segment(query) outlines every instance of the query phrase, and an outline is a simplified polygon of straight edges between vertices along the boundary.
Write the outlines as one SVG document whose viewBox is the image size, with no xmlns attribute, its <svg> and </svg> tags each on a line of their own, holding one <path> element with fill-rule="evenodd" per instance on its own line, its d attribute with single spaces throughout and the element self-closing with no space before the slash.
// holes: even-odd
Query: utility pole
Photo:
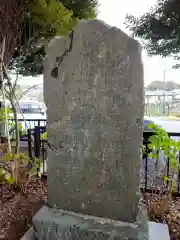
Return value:
<svg viewBox="0 0 180 240">
<path fill-rule="evenodd" d="M 165 93 L 164 91 L 163 105 L 163 113 L 165 116 L 165 104 L 166 100 L 165 97 Z M 163 77 L 164 87 L 166 83 L 166 68 L 163 72 Z"/>
</svg>

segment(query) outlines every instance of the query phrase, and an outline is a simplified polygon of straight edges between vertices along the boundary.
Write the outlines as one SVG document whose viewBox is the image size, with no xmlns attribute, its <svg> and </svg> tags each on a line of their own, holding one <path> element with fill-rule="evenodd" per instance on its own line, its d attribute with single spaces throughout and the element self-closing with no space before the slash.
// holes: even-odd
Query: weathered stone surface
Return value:
<svg viewBox="0 0 180 240">
<path fill-rule="evenodd" d="M 149 240 L 159 240 L 161 239 L 166 240 L 170 240 L 169 232 L 168 227 L 166 224 L 164 224 L 153 222 L 148 222 L 149 230 Z M 35 233 L 32 227 L 24 236 L 24 237 L 21 238 L 21 240 L 35 240 L 38 238 L 35 238 Z M 29 234 L 29 232 L 32 232 L 32 234 Z M 59 239 L 59 240 L 63 240 L 61 239 L 63 238 Z"/>
<path fill-rule="evenodd" d="M 80 21 L 69 38 L 57 37 L 52 40 L 47 51 L 47 58 L 45 63 L 44 88 L 44 96 L 47 107 L 48 123 L 47 132 L 51 149 L 48 153 L 48 205 L 75 212 L 130 222 L 135 222 L 138 214 L 140 171 L 140 146 L 142 142 L 143 110 L 143 68 L 141 60 L 141 50 L 139 44 L 120 30 L 109 26 L 98 20 Z"/>
<path fill-rule="evenodd" d="M 34 227 L 31 227 L 20 240 L 37 240 L 37 238 L 35 236 L 35 232 L 33 228 Z"/>
<path fill-rule="evenodd" d="M 46 208 L 48 207 L 43 207 L 36 215 L 33 219 L 35 234 L 38 240 L 64 240 L 68 239 L 77 240 L 111 240 L 145 240 L 149 239 L 148 234 L 147 228 L 148 224 L 147 220 L 143 222 L 138 221 L 134 223 L 124 223 L 119 221 L 80 214 L 72 212 Z M 144 221 L 144 213 L 146 218 L 146 213 L 141 210 L 140 213 L 140 219 Z"/>
<path fill-rule="evenodd" d="M 166 224 L 162 224 L 154 222 L 148 222 L 149 234 L 149 240 L 162 240 L 160 239 L 166 240 L 170 240 L 169 232 L 168 227 Z M 30 228 L 26 234 L 20 239 L 23 240 L 35 240 L 38 238 L 35 238 L 35 232 L 33 228 Z M 39 236 L 40 234 L 40 238 L 39 238 L 40 240 L 43 235 L 44 237 L 44 231 L 41 232 L 42 224 L 39 224 L 39 220 L 42 220 L 40 219 L 36 219 L 37 222 L 40 227 L 40 229 L 39 228 L 37 232 L 36 230 L 36 237 L 37 235 Z M 51 215 L 49 211 L 48 217 L 47 214 L 46 217 L 46 218 L 44 216 L 42 213 L 42 211 L 44 208 L 39 211 L 41 211 L 41 216 L 39 216 L 39 212 L 38 211 L 38 215 L 40 218 L 43 217 L 43 219 L 49 219 L 49 214 Z M 62 237 L 57 240 L 64 240 L 63 239 Z M 47 212 L 45 208 L 45 210 L 46 214 L 48 213 Z M 65 237 L 68 235 L 64 235 L 64 239 Z M 49 227 L 52 226 L 50 223 Z M 69 226 L 69 223 L 66 224 Z M 56 216 L 53 219 L 54 220 Z M 61 226 L 57 227 L 60 228 L 60 227 Z M 56 237 L 56 240 L 58 239 Z M 118 239 L 116 238 L 115 238 L 116 240 Z M 52 216 L 50 217 L 52 218 Z M 40 230 L 40 232 L 38 231 Z M 112 240 L 112 238 L 110 239 Z M 123 239 L 125 239 L 124 237 Z M 51 238 L 50 240 L 52 240 Z M 61 231 L 62 233 L 62 230 Z"/>
</svg>

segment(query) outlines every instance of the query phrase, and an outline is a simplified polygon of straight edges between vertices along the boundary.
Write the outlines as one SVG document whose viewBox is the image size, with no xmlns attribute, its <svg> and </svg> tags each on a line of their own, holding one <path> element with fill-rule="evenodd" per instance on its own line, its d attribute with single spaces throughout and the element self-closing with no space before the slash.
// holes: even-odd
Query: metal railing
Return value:
<svg viewBox="0 0 180 240">
<path fill-rule="evenodd" d="M 28 145 L 28 152 L 29 158 L 33 160 L 34 158 L 39 159 L 42 161 L 42 171 L 41 171 L 45 176 L 46 172 L 45 164 L 47 157 L 47 147 L 46 140 L 42 140 L 41 138 L 41 134 L 46 131 L 46 127 L 34 126 L 36 127 L 32 129 L 28 129 L 28 135 L 27 133 L 28 139 L 27 137 Z"/>
<path fill-rule="evenodd" d="M 36 127 L 37 126 L 46 126 L 46 124 L 47 120 L 45 119 L 18 119 L 18 122 L 21 124 L 24 131 L 28 131 L 28 129 L 32 129 Z M 9 123 L 13 123 L 16 121 L 13 119 L 9 119 L 9 121 L 8 119 Z"/>
<path fill-rule="evenodd" d="M 42 161 L 42 170 L 45 174 L 45 166 L 44 162 L 47 150 L 46 144 L 45 141 L 41 142 L 41 138 L 40 136 L 43 130 L 45 131 L 47 119 L 18 119 L 18 122 L 21 123 L 23 132 L 20 131 L 20 152 L 21 150 L 27 152 L 28 152 L 29 157 L 32 161 L 35 158 L 41 159 Z M 13 119 L 8 119 L 9 123 L 15 123 L 15 120 Z M 41 152 L 42 149 L 42 154 Z"/>
<path fill-rule="evenodd" d="M 143 144 L 145 147 L 145 151 L 143 154 L 141 161 L 141 174 L 140 172 L 141 180 L 141 190 L 146 192 L 159 191 L 163 186 L 164 192 L 166 192 L 169 186 L 169 180 L 164 181 L 160 180 L 162 179 L 160 175 L 156 171 L 156 167 L 159 160 L 150 159 L 148 156 L 149 151 L 148 146 L 148 138 L 155 133 L 151 132 L 148 131 L 143 133 Z M 28 129 L 28 150 L 30 158 L 34 158 L 34 157 L 42 160 L 42 168 L 43 168 L 42 172 L 46 175 L 45 162 L 46 164 L 47 154 L 47 148 L 48 144 L 47 140 L 44 140 L 41 138 L 41 134 L 46 131 L 46 127 L 37 126 L 33 129 Z M 177 170 L 173 188 L 173 195 L 178 196 L 180 196 L 180 170 Z M 168 159 L 164 160 L 164 165 L 162 169 L 161 170 L 160 174 L 163 174 L 168 177 L 171 175 L 172 170 L 170 166 L 170 160 Z M 180 139 L 180 133 L 168 133 L 170 137 L 179 137 Z M 177 156 L 177 158 L 180 164 L 180 151 Z"/>
<path fill-rule="evenodd" d="M 179 171 L 177 167 L 177 170 L 171 169 L 170 158 L 166 159 L 162 156 L 160 160 L 160 156 L 155 159 L 150 158 L 149 155 L 150 150 L 148 148 L 149 140 L 148 142 L 149 137 L 153 135 L 155 133 L 151 132 L 148 131 L 143 133 L 143 144 L 145 147 L 144 153 L 142 158 L 141 167 L 141 189 L 147 192 L 150 191 L 150 192 L 155 191 L 160 191 L 167 192 L 170 184 L 172 171 L 175 171 L 175 174 L 173 176 L 173 186 L 172 190 L 173 195 L 175 195 L 180 196 L 180 169 Z M 169 137 L 175 137 L 180 138 L 180 133 L 170 132 L 168 133 Z M 180 164 L 180 152 L 178 152 L 176 158 L 177 156 L 177 160 Z M 158 164 L 161 165 L 161 170 L 157 171 L 157 168 Z M 162 180 L 163 176 L 167 177 L 166 180 Z M 158 152 L 157 155 L 159 155 Z"/>
</svg>

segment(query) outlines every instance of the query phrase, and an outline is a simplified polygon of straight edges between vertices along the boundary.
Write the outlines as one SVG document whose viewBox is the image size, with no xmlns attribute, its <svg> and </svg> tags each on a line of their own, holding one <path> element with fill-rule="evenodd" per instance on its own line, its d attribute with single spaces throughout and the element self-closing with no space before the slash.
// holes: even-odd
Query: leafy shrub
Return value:
<svg viewBox="0 0 180 240">
<path fill-rule="evenodd" d="M 8 124 L 10 139 L 15 139 L 16 136 L 15 131 L 15 122 L 10 120 L 13 120 L 12 111 L 9 106 L 8 108 L 7 106 L 7 115 L 9 122 L 8 120 Z M 2 106 L 2 108 L 0 108 L 0 124 L 1 124 L 5 123 L 5 110 Z M 21 133 L 24 134 L 27 132 L 25 131 L 24 131 L 21 123 L 18 123 L 18 128 Z"/>
<path fill-rule="evenodd" d="M 164 129 L 159 126 L 155 124 L 149 124 L 149 129 L 153 130 L 153 135 L 149 137 L 148 141 L 149 141 L 148 147 L 151 151 L 152 152 L 147 155 L 153 159 L 158 160 L 160 154 L 163 155 L 165 162 L 169 161 L 170 169 L 170 171 L 169 176 L 164 175 L 162 176 L 162 180 L 169 183 L 168 186 L 167 196 L 163 195 L 164 191 L 163 186 L 161 188 L 159 192 L 159 196 L 156 197 L 156 202 L 152 203 L 150 203 L 149 209 L 150 213 L 154 215 L 159 218 L 161 218 L 168 212 L 170 212 L 171 202 L 171 196 L 176 187 L 177 175 L 178 170 L 180 169 L 180 165 L 177 159 L 177 154 L 179 153 L 180 149 L 180 140 L 176 141 L 170 138 L 168 134 Z"/>
<path fill-rule="evenodd" d="M 156 160 L 159 156 L 160 154 L 163 155 L 165 160 L 168 161 L 169 159 L 169 164 L 172 171 L 170 172 L 172 173 L 171 176 L 167 177 L 168 176 L 164 176 L 164 180 L 167 181 L 173 182 L 175 179 L 175 174 L 180 167 L 179 161 L 177 160 L 177 156 L 180 150 L 180 140 L 176 141 L 175 141 L 169 137 L 168 133 L 161 127 L 155 124 L 149 124 L 148 128 L 152 130 L 153 130 L 154 134 L 153 135 L 149 137 L 148 141 L 151 142 L 148 144 L 148 148 L 152 151 L 148 156 Z M 171 184 L 170 184 L 171 186 L 173 185 Z"/>
<path fill-rule="evenodd" d="M 33 161 L 29 158 L 27 154 L 23 153 L 16 154 L 14 153 L 7 153 L 3 155 L 2 160 L 0 163 L 0 182 L 3 182 L 17 187 L 23 189 L 23 185 L 25 181 L 32 177 L 32 175 L 36 174 L 40 177 L 40 160 L 38 159 L 33 159 Z"/>
<path fill-rule="evenodd" d="M 44 132 L 41 136 L 42 141 L 43 140 L 47 140 L 47 132 Z"/>
</svg>

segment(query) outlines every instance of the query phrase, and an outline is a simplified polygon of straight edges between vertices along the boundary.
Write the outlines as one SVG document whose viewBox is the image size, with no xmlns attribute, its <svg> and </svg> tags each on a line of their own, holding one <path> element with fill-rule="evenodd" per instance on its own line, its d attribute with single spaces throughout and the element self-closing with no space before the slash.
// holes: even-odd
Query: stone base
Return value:
<svg viewBox="0 0 180 240">
<path fill-rule="evenodd" d="M 33 227 L 31 227 L 20 240 L 36 240 L 35 236 L 35 232 Z"/>
<path fill-rule="evenodd" d="M 61 210 L 51 209 L 47 207 L 42 207 L 33 219 L 33 224 L 34 228 L 31 228 L 24 236 L 21 240 L 65 240 L 69 239 L 74 240 L 124 240 L 157 240 L 161 239 L 166 240 L 170 240 L 168 229 L 166 225 L 154 223 L 150 222 L 146 228 L 146 223 L 142 224 L 139 219 L 136 223 L 125 223 L 108 219 L 100 218 L 92 216 L 74 213 L 74 212 L 65 211 Z M 142 210 L 141 215 L 143 220 L 142 212 L 145 213 Z M 148 226 L 149 228 L 149 234 L 148 231 Z"/>
</svg>

